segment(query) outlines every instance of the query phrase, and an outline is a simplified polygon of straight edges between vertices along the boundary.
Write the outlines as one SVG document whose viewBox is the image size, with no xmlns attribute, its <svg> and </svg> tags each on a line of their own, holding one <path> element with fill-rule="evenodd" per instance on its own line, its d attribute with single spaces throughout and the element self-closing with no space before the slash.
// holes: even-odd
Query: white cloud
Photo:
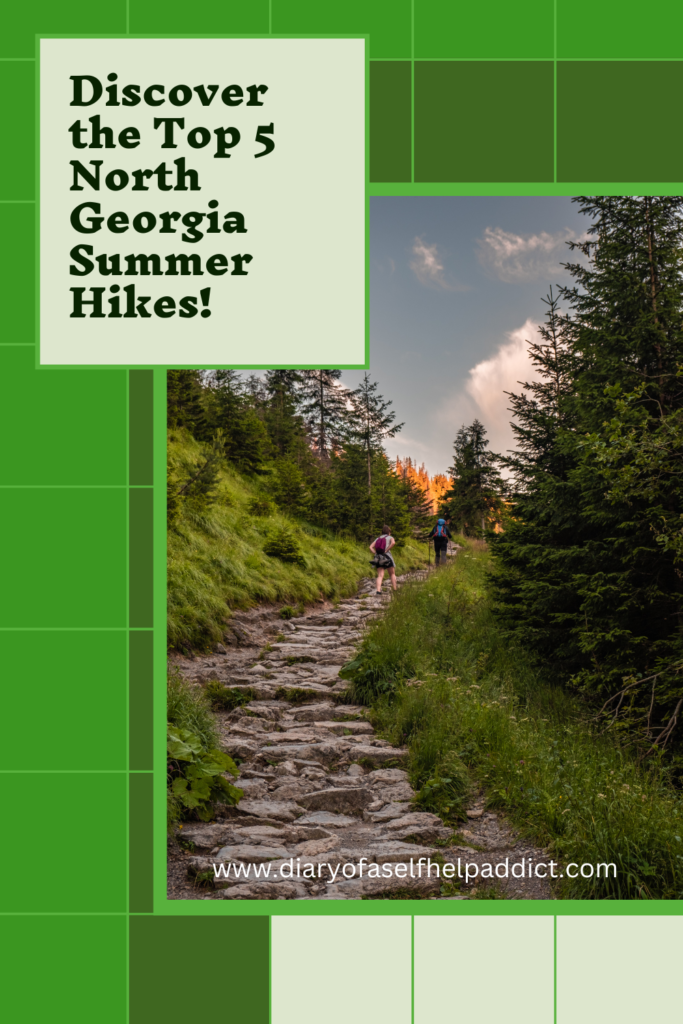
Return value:
<svg viewBox="0 0 683 1024">
<path fill-rule="evenodd" d="M 419 282 L 425 286 L 437 288 L 448 291 L 468 291 L 470 286 L 462 285 L 455 281 L 448 279 L 445 274 L 445 268 L 437 244 L 428 244 L 421 237 L 416 237 L 412 247 L 412 259 L 410 263 L 410 268 L 415 274 Z"/>
<path fill-rule="evenodd" d="M 582 240 L 585 236 L 577 239 L 576 232 L 567 228 L 555 233 L 542 232 L 530 235 L 519 235 L 496 228 L 486 227 L 484 237 L 478 240 L 478 260 L 483 267 L 501 280 L 510 283 L 524 283 L 542 279 L 551 279 L 567 274 L 560 266 L 560 262 L 580 262 L 582 257 L 577 251 L 571 252 L 566 244 L 567 240 Z"/>
<path fill-rule="evenodd" d="M 448 437 L 454 437 L 461 425 L 471 423 L 475 416 L 484 424 L 489 442 L 489 450 L 504 453 L 514 448 L 514 437 L 510 424 L 512 416 L 509 410 L 509 399 L 505 392 L 521 393 L 522 389 L 520 382 L 533 380 L 536 374 L 528 355 L 528 344 L 538 340 L 538 323 L 529 317 L 521 327 L 506 333 L 506 339 L 491 358 L 481 361 L 472 368 L 465 383 L 436 413 L 436 419 L 448 433 Z"/>
<path fill-rule="evenodd" d="M 484 360 L 471 369 L 465 387 L 467 393 L 477 407 L 479 417 L 487 429 L 491 451 L 506 451 L 513 447 L 513 434 L 510 425 L 509 398 L 504 392 L 522 392 L 521 383 L 537 376 L 528 355 L 528 343 L 538 341 L 538 324 L 529 317 L 522 327 L 507 333 L 507 340 L 490 359 Z"/>
</svg>

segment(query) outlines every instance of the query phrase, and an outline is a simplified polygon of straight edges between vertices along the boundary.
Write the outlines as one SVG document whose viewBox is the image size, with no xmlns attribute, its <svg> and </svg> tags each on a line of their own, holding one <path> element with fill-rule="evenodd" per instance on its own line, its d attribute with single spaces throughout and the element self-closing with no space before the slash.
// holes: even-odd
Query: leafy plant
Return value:
<svg viewBox="0 0 683 1024">
<path fill-rule="evenodd" d="M 446 820 L 456 821 L 466 819 L 465 809 L 472 790 L 470 777 L 465 765 L 455 753 L 451 752 L 443 757 L 432 776 L 423 782 L 417 794 L 416 801 L 423 809 L 437 814 Z"/>
<path fill-rule="evenodd" d="M 186 729 L 169 726 L 167 736 L 168 778 L 173 795 L 186 811 L 192 811 L 203 821 L 211 820 L 213 812 L 212 803 L 236 805 L 244 793 L 224 778 L 225 771 L 237 778 L 239 772 L 231 757 L 216 748 L 206 749 L 200 737 Z"/>
</svg>

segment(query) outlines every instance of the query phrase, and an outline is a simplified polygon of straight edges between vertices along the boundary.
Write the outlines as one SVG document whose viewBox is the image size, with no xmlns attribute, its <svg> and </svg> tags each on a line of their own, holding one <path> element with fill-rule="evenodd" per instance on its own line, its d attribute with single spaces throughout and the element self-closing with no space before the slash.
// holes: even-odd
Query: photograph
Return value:
<svg viewBox="0 0 683 1024">
<path fill-rule="evenodd" d="M 683 200 L 679 196 L 374 196 L 370 202 L 370 361 L 368 369 L 176 369 L 167 371 L 168 699 L 168 898 L 174 900 L 677 900 L 683 892 L 683 631 L 683 473 Z"/>
</svg>

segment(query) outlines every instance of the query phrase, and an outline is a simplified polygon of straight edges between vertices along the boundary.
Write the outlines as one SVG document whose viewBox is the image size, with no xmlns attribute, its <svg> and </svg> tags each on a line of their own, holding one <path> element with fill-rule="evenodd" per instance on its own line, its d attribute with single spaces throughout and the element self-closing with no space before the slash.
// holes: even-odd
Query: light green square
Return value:
<svg viewBox="0 0 683 1024">
<path fill-rule="evenodd" d="M 512 4 L 507 0 L 490 0 L 486 5 L 455 3 L 451 0 L 415 0 L 415 57 L 431 59 L 553 59 L 553 0 L 529 0 L 524 4 Z"/>
<path fill-rule="evenodd" d="M 126 1024 L 127 957 L 126 918 L 90 916 L 40 916 L 0 918 L 0 943 L 3 949 L 3 1015 L 10 1024 L 51 1024 L 64 1021 L 73 1024 Z"/>
<path fill-rule="evenodd" d="M 35 236 L 34 227 L 35 207 L 33 203 L 0 203 L 0 237 L 4 240 L 0 250 L 0 296 L 3 312 L 2 331 L 0 335 L 0 356 L 3 346 L 11 344 L 35 344 L 35 323 L 34 310 L 36 281 L 31 271 L 35 258 Z M 5 390 L 0 413 L 13 392 Z M 27 356 L 33 360 L 33 350 Z"/>
<path fill-rule="evenodd" d="M 375 1024 L 385 1021 L 395 1024 L 411 1024 L 411 917 L 317 917 L 273 917 L 271 925 L 271 954 L 272 1024 L 319 1024 L 323 1006 L 325 1024 L 347 1024 L 351 1015 L 355 1024 Z M 330 994 L 339 988 L 340 956 L 330 956 L 330 950 L 344 951 L 353 965 L 352 1010 L 346 998 L 330 998 Z M 304 950 L 306 965 L 306 995 L 302 999 L 301 976 L 301 960 Z"/>
<path fill-rule="evenodd" d="M 5 389 L 0 407 L 0 437 L 15 437 L 15 443 L 3 445 L 0 451 L 0 485 L 126 485 L 127 407 L 127 372 L 123 370 L 97 371 L 43 370 L 35 368 L 34 348 L 0 345 L 0 375 L 13 383 Z M 28 318 L 33 322 L 32 307 Z"/>
<path fill-rule="evenodd" d="M 554 934 L 552 917 L 480 916 L 416 917 L 414 939 L 414 1024 L 431 1024 L 436 1020 L 449 1024 L 470 1020 L 503 1021 L 507 1024 L 550 1024 L 553 1020 L 554 985 Z M 450 978 L 458 980 L 457 993 L 446 996 L 443 982 Z M 575 1024 L 584 1018 L 578 1016 L 571 1021 Z"/>
<path fill-rule="evenodd" d="M 4 100 L 2 121 L 3 129 L 4 155 L 0 165 L 0 200 L 33 200 L 35 195 L 34 153 L 35 147 L 34 124 L 34 97 L 35 87 L 34 78 L 35 70 L 33 61 L 22 62 L 4 61 L 0 63 L 0 95 Z M 6 238 L 2 244 L 8 244 Z"/>
<path fill-rule="evenodd" d="M 557 926 L 557 1024 L 607 1024 L 641 1024 L 652 1021 L 679 1021 L 681 1016 L 680 966 L 683 943 L 683 916 L 591 916 L 558 917 Z"/>
<path fill-rule="evenodd" d="M 126 623 L 126 565 L 127 491 L 108 489 L 6 489 L 0 489 L 0 535 L 4 537 L 3 585 L 0 591 L 0 627 L 62 627 L 79 628 L 124 627 Z"/>
<path fill-rule="evenodd" d="M 59 0 L 59 4 L 51 0 L 32 0 L 32 3 L 14 3 L 5 5 L 2 22 L 2 42 L 0 48 L 0 57 L 24 57 L 33 58 L 35 50 L 35 35 L 39 33 L 72 33 L 86 34 L 126 32 L 126 0 L 116 0 L 106 3 L 93 3 L 89 0 Z"/>
<path fill-rule="evenodd" d="M 338 5 L 307 0 L 273 0 L 273 33 L 330 34 L 352 35 L 369 34 L 369 58 L 409 59 L 411 55 L 411 0 L 375 0 L 371 4 L 364 0 L 348 0 Z"/>
<path fill-rule="evenodd" d="M 0 662 L 3 666 L 3 718 L 6 726 L 0 754 L 0 770 L 126 770 L 127 691 L 127 636 L 126 632 L 68 631 L 0 631 Z"/>
<path fill-rule="evenodd" d="M 3 811 L 6 823 L 4 841 L 0 849 L 0 909 L 4 912 L 125 912 L 126 906 L 127 870 L 127 775 L 123 773 L 37 773 L 3 774 Z M 59 743 L 59 732 L 55 730 L 55 744 Z"/>
<path fill-rule="evenodd" d="M 557 0 L 558 58 L 605 59 L 681 59 L 683 55 L 683 7 L 678 0 L 661 0 L 646 7 L 627 6 L 620 0 L 602 0 L 597 4 L 589 0 Z"/>
</svg>

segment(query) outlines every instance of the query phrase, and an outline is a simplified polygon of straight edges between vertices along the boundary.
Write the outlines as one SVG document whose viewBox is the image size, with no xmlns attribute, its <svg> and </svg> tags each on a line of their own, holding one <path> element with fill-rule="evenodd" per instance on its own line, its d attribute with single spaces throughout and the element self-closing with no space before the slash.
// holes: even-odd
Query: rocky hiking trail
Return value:
<svg viewBox="0 0 683 1024">
<path fill-rule="evenodd" d="M 482 881 L 458 879 L 458 862 L 479 865 L 544 859 L 543 852 L 521 839 L 499 814 L 485 810 L 485 793 L 479 792 L 467 812 L 469 820 L 455 831 L 434 814 L 418 810 L 404 766 L 407 751 L 377 737 L 363 707 L 343 703 L 347 684 L 337 673 L 352 658 L 369 621 L 381 613 L 390 595 L 374 596 L 375 582 L 364 580 L 357 596 L 284 622 L 273 607 L 234 614 L 230 633 L 215 654 L 190 658 L 175 656 L 170 663 L 187 679 L 201 685 L 213 681 L 246 693 L 254 699 L 230 712 L 219 712 L 222 748 L 240 760 L 240 777 L 233 782 L 245 792 L 239 804 L 211 823 L 185 823 L 169 843 L 169 899 L 324 899 L 398 898 L 465 899 L 490 894 Z M 547 880 L 511 877 L 494 881 L 501 898 L 553 899 Z M 427 570 L 398 577 L 398 584 L 427 579 Z M 455 878 L 443 878 L 444 866 L 451 863 Z"/>
</svg>

